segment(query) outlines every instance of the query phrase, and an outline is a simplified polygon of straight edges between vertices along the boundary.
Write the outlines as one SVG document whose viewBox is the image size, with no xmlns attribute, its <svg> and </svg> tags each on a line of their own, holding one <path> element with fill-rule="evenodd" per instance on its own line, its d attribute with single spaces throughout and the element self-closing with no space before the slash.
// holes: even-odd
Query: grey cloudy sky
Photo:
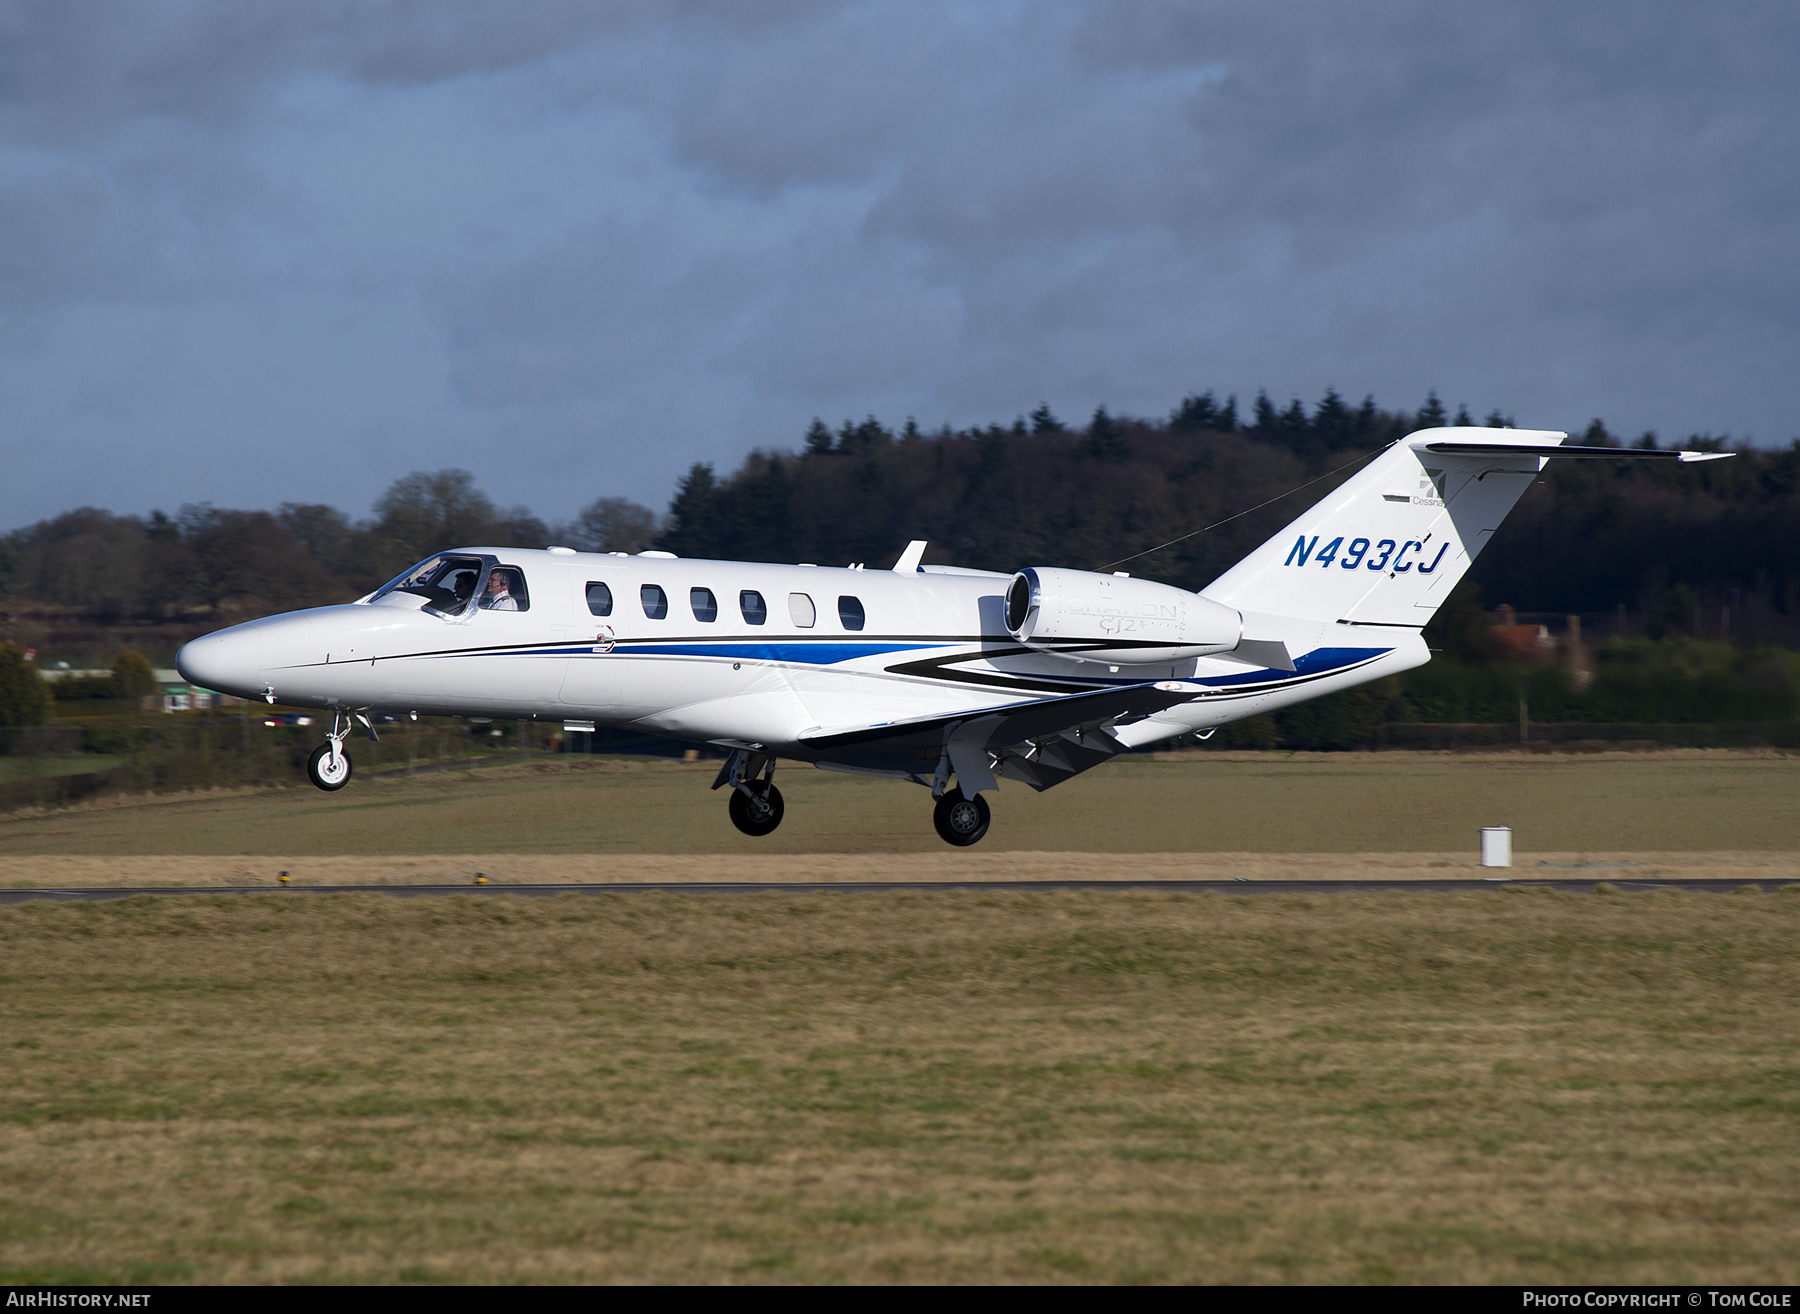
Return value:
<svg viewBox="0 0 1800 1314">
<path fill-rule="evenodd" d="M 237 507 L 322 499 L 359 513 L 409 469 L 467 466 L 491 495 L 559 519 L 601 494 L 665 505 L 677 474 L 695 459 L 732 467 L 751 447 L 795 446 L 810 417 L 1004 423 L 1044 399 L 1068 419 L 1093 409 L 1157 416 L 1198 388 L 1316 399 L 1326 387 L 1414 407 L 1427 391 L 1537 427 L 1726 432 L 1776 444 L 1799 435 L 1800 7 L 1790 2 L 1445 4 L 1438 0 L 1041 3 L 431 0 L 117 4 L 85 0 L 0 0 L 0 528 L 87 503 L 134 512 L 203 499 Z"/>
</svg>

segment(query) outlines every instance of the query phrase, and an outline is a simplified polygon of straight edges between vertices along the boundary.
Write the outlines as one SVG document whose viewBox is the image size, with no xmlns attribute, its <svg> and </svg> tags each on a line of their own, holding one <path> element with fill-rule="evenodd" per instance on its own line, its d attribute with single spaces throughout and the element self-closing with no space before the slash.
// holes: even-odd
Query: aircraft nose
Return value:
<svg viewBox="0 0 1800 1314">
<path fill-rule="evenodd" d="M 250 698 L 260 696 L 262 689 L 261 670 L 262 646 L 260 633 L 240 626 L 189 641 L 177 654 L 177 667 L 184 679 L 205 689 Z"/>
</svg>

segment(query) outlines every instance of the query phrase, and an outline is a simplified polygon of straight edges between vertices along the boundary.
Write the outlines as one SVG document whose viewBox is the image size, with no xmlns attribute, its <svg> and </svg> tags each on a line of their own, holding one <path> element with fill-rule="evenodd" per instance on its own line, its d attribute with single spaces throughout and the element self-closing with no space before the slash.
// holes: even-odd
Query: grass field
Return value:
<svg viewBox="0 0 1800 1314">
<path fill-rule="evenodd" d="M 1474 852 L 1480 826 L 1511 824 L 1520 851 L 1800 851 L 1800 758 L 1712 749 L 1650 754 L 1461 756 L 1424 753 L 1278 755 L 1217 753 L 1119 759 L 1041 795 L 1012 783 L 993 796 L 994 826 L 977 850 L 1101 853 L 1211 852 L 1264 853 Z M 357 779 L 337 795 L 306 788 L 193 796 L 0 818 L 0 854 L 382 855 L 433 854 L 691 854 L 712 855 L 946 853 L 932 828 L 928 792 L 908 784 L 788 766 L 777 773 L 788 807 L 782 829 L 760 841 L 741 836 L 727 820 L 724 794 L 707 790 L 717 766 L 656 761 L 574 760 L 381 780 Z"/>
<path fill-rule="evenodd" d="M 548 900 L 271 895 L 0 908 L 0 1281 L 245 1282 L 1796 1282 L 1800 1271 L 1800 894 L 1574 896 L 1487 890 L 1454 895 L 1184 896 L 1157 892 L 576 897 Z M 303 883 L 467 879 L 478 862 L 502 880 L 1470 875 L 1479 825 L 1512 824 L 1520 854 L 1641 860 L 1627 875 L 1800 876 L 1800 759 L 1726 751 L 1593 756 L 1208 755 L 1120 760 L 1043 796 L 1007 785 L 982 846 L 953 851 L 933 835 L 923 789 L 786 767 L 787 823 L 761 842 L 731 830 L 707 765 L 583 760 L 356 782 L 337 796 L 296 789 L 123 801 L 0 821 L 0 886 L 265 881 L 290 863 Z"/>
<path fill-rule="evenodd" d="M 1127 894 L 637 896 L 544 900 L 222 897 L 0 908 L 0 954 L 8 1007 L 0 1070 L 0 1281 L 795 1282 L 862 1281 L 1795 1283 L 1800 1274 L 1800 896 L 1568 895 L 1523 892 L 1313 898 Z"/>
<path fill-rule="evenodd" d="M 123 756 L 95 754 L 82 754 L 73 756 L 59 757 L 0 756 L 0 783 L 24 780 L 48 778 L 109 770 L 124 764 L 128 759 Z"/>
</svg>

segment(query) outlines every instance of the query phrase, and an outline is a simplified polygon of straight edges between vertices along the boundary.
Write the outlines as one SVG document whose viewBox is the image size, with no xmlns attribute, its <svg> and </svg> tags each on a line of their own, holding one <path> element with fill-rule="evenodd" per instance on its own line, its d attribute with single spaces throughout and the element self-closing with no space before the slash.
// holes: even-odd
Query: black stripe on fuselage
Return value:
<svg viewBox="0 0 1800 1314">
<path fill-rule="evenodd" d="M 906 661 L 882 668 L 886 674 L 929 681 L 1051 695 L 1096 691 L 1142 680 L 1101 680 L 1051 677 L 949 669 L 958 663 L 1008 657 L 1051 655 L 991 636 L 859 635 L 733 635 L 706 634 L 691 636 L 652 636 L 615 640 L 615 649 L 631 646 L 688 643 L 739 644 L 749 642 L 776 644 L 912 643 L 937 646 L 980 644 L 997 646 Z M 374 662 L 447 657 L 501 655 L 538 650 L 557 656 L 560 649 L 592 650 L 592 641 L 559 640 L 503 645 L 487 645 L 386 655 L 367 660 Z M 1301 676 L 1207 690 L 1195 698 L 1234 700 L 1246 695 L 1298 687 L 1362 668 L 1377 657 L 1353 665 Z M 365 664 L 365 658 L 345 662 L 307 663 L 286 670 Z M 668 661 L 726 660 L 691 656 L 667 656 Z"/>
</svg>

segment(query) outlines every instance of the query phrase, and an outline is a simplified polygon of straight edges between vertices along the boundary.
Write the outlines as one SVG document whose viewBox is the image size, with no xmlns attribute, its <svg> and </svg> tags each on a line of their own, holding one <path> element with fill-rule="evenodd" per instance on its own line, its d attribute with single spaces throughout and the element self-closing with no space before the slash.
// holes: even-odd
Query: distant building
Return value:
<svg viewBox="0 0 1800 1314">
<path fill-rule="evenodd" d="M 154 673 L 161 690 L 161 711 L 167 713 L 210 708 L 228 703 L 242 703 L 242 699 L 217 693 L 185 681 L 178 670 L 157 668 Z"/>
<path fill-rule="evenodd" d="M 1582 641 L 1581 622 L 1579 615 L 1567 615 L 1563 636 L 1553 635 L 1546 624 L 1518 624 L 1513 606 L 1502 604 L 1495 608 L 1495 623 L 1487 627 L 1491 640 L 1504 656 L 1533 665 L 1547 665 L 1559 661 L 1569 668 L 1577 685 L 1585 688 L 1593 678 L 1593 658 Z"/>
<path fill-rule="evenodd" d="M 1545 624 L 1516 624 L 1516 614 L 1513 606 L 1502 604 L 1495 608 L 1495 623 L 1488 627 L 1488 634 L 1493 642 L 1507 657 L 1532 663 L 1547 663 L 1555 654 L 1557 643 Z"/>
<path fill-rule="evenodd" d="M 230 703 L 242 703 L 244 699 L 218 693 L 187 682 L 175 668 L 155 668 L 153 673 L 160 692 L 144 698 L 143 710 L 170 713 L 209 708 Z M 54 682 L 65 678 L 88 677 L 107 679 L 113 674 L 109 668 L 85 669 L 72 669 L 65 667 L 41 670 L 40 675 L 47 681 Z"/>
</svg>

